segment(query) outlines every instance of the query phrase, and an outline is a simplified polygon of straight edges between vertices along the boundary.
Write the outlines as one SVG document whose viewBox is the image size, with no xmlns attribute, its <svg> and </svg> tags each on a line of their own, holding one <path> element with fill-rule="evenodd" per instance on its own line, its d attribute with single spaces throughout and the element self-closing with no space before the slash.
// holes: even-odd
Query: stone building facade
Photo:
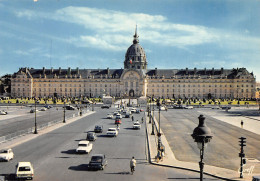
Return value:
<svg viewBox="0 0 260 181">
<path fill-rule="evenodd" d="M 248 72 L 246 68 L 222 69 L 187 69 L 147 69 L 148 61 L 147 63 L 145 51 L 139 43 L 137 32 L 135 32 L 133 43 L 128 49 L 125 56 L 124 65 L 124 69 L 71 69 L 72 68 L 64 69 L 48 69 L 20 68 L 18 72 L 14 73 L 11 80 L 11 96 L 16 97 L 47 97 L 51 96 L 60 97 L 77 97 L 81 96 L 98 97 L 104 94 L 117 97 L 126 96 L 136 97 L 147 96 L 170 98 L 255 98 L 256 80 L 253 74 Z"/>
</svg>

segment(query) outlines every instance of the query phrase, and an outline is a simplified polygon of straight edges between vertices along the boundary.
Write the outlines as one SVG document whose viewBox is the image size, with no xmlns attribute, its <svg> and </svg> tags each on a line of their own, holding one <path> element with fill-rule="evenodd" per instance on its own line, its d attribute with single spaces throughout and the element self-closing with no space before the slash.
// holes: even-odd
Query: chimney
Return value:
<svg viewBox="0 0 260 181">
<path fill-rule="evenodd" d="M 45 67 L 43 67 L 42 72 L 43 70 L 43 74 L 45 74 Z"/>
<path fill-rule="evenodd" d="M 185 74 L 188 74 L 188 68 L 186 68 Z"/>
<path fill-rule="evenodd" d="M 198 73 L 197 72 L 197 68 L 194 68 L 194 74 Z"/>
<path fill-rule="evenodd" d="M 51 73 L 53 73 L 53 67 L 51 67 Z"/>
<path fill-rule="evenodd" d="M 107 69 L 107 75 L 111 74 L 110 73 L 110 71 L 108 67 Z"/>
<path fill-rule="evenodd" d="M 79 74 L 79 68 L 78 67 L 76 68 L 77 74 L 78 76 Z"/>
<path fill-rule="evenodd" d="M 206 76 L 206 68 L 204 68 L 204 73 Z"/>
<path fill-rule="evenodd" d="M 70 75 L 71 75 L 71 68 L 69 66 L 68 69 L 67 74 Z"/>
<path fill-rule="evenodd" d="M 214 75 L 214 68 L 212 68 L 212 75 Z"/>
<path fill-rule="evenodd" d="M 223 74 L 224 70 L 222 66 L 221 70 L 221 74 Z"/>
<path fill-rule="evenodd" d="M 155 68 L 155 75 L 157 75 L 157 68 Z"/>
<path fill-rule="evenodd" d="M 59 67 L 59 74 L 61 74 L 61 67 Z"/>
</svg>

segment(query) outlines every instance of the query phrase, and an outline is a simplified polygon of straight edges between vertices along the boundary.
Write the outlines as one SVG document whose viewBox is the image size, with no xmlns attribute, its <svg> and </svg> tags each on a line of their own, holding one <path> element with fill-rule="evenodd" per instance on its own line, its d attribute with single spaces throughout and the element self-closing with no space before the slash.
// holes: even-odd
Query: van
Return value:
<svg viewBox="0 0 260 181">
<path fill-rule="evenodd" d="M 32 164 L 29 162 L 18 162 L 16 172 L 16 178 L 19 179 L 30 179 L 32 180 L 34 176 L 34 172 Z"/>
</svg>

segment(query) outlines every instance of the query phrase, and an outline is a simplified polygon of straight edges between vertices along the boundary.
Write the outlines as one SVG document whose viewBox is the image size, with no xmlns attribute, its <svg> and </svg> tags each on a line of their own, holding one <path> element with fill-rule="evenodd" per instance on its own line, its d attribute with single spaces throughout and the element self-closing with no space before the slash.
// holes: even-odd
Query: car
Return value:
<svg viewBox="0 0 260 181">
<path fill-rule="evenodd" d="M 107 105 L 102 105 L 101 108 L 104 109 L 108 109 L 111 108 Z"/>
<path fill-rule="evenodd" d="M 125 117 L 126 118 L 130 118 L 131 112 L 126 112 Z"/>
<path fill-rule="evenodd" d="M 30 112 L 31 113 L 35 113 L 35 109 L 31 109 Z M 37 109 L 36 112 L 38 111 Z"/>
<path fill-rule="evenodd" d="M 6 111 L 2 110 L 0 111 L 0 115 L 4 115 L 8 114 Z"/>
<path fill-rule="evenodd" d="M 91 141 L 95 141 L 96 139 L 97 138 L 95 133 L 93 132 L 88 132 L 87 135 L 86 140 Z"/>
<path fill-rule="evenodd" d="M 103 131 L 103 126 L 101 125 L 96 125 L 94 129 L 94 132 L 97 133 L 102 133 Z"/>
<path fill-rule="evenodd" d="M 252 177 L 252 181 L 260 181 L 260 175 L 256 175 Z"/>
<path fill-rule="evenodd" d="M 48 105 L 43 106 L 48 109 L 52 108 L 54 106 Z"/>
<path fill-rule="evenodd" d="M 184 109 L 193 109 L 193 106 L 185 106 Z"/>
<path fill-rule="evenodd" d="M 136 113 L 136 108 L 132 108 L 131 111 L 131 113 Z"/>
<path fill-rule="evenodd" d="M 121 120 L 122 119 L 116 118 L 115 120 L 115 124 L 121 124 L 122 123 Z"/>
<path fill-rule="evenodd" d="M 46 111 L 48 109 L 44 107 L 39 110 L 41 111 Z"/>
<path fill-rule="evenodd" d="M 16 170 L 16 178 L 19 179 L 30 179 L 32 180 L 34 176 L 34 170 L 32 164 L 29 162 L 18 162 Z"/>
<path fill-rule="evenodd" d="M 66 111 L 67 110 L 76 110 L 76 108 L 70 105 L 66 105 L 68 106 L 65 106 Z M 63 107 L 63 108 L 64 108 L 64 107 Z"/>
<path fill-rule="evenodd" d="M 109 113 L 108 115 L 107 113 L 107 118 L 109 119 L 113 119 L 113 114 Z"/>
<path fill-rule="evenodd" d="M 159 110 L 160 108 L 160 111 L 165 111 L 166 110 L 164 106 L 160 106 Z"/>
<path fill-rule="evenodd" d="M 92 143 L 91 143 L 88 141 L 79 141 L 78 146 L 77 150 L 76 148 L 76 153 L 90 153 L 92 149 L 93 146 Z"/>
<path fill-rule="evenodd" d="M 141 124 L 138 122 L 134 122 L 133 125 L 133 129 L 140 129 L 141 128 Z"/>
<path fill-rule="evenodd" d="M 144 109 L 140 109 L 140 112 L 144 112 Z"/>
<path fill-rule="evenodd" d="M 229 106 L 224 106 L 220 108 L 224 109 L 222 110 L 228 110 L 232 108 Z"/>
<path fill-rule="evenodd" d="M 120 114 L 118 113 L 120 112 L 116 111 L 112 114 L 115 115 Z"/>
<path fill-rule="evenodd" d="M 139 114 L 140 114 L 140 110 L 138 109 L 136 109 L 136 113 Z"/>
<path fill-rule="evenodd" d="M 109 128 L 107 132 L 107 136 L 116 137 L 118 134 L 118 132 L 116 128 Z"/>
<path fill-rule="evenodd" d="M 14 154 L 12 150 L 13 149 L 3 149 L 5 150 L 1 150 L 0 153 L 0 161 L 9 161 L 13 159 L 14 158 Z"/>
<path fill-rule="evenodd" d="M 122 119 L 122 115 L 118 113 L 116 116 L 116 119 Z"/>
<path fill-rule="evenodd" d="M 103 154 L 96 154 L 92 155 L 91 159 L 88 165 L 88 169 L 94 169 L 103 170 L 107 164 L 106 156 Z"/>
</svg>

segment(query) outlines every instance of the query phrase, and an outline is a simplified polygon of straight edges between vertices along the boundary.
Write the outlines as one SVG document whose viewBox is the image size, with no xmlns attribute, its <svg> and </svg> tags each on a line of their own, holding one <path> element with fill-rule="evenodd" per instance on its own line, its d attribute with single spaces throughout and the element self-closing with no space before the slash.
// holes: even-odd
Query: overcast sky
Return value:
<svg viewBox="0 0 260 181">
<path fill-rule="evenodd" d="M 127 48 L 132 44 L 134 31 L 137 23 L 140 44 L 145 50 L 148 62 L 148 69 L 160 68 L 165 69 L 205 68 L 212 69 L 245 67 L 257 77 L 257 81 L 260 81 L 260 0 L 130 0 L 4 0 L 0 0 L 0 76 L 7 73 L 11 74 L 17 71 L 20 67 L 47 68 L 87 68 L 122 68 Z"/>
</svg>

